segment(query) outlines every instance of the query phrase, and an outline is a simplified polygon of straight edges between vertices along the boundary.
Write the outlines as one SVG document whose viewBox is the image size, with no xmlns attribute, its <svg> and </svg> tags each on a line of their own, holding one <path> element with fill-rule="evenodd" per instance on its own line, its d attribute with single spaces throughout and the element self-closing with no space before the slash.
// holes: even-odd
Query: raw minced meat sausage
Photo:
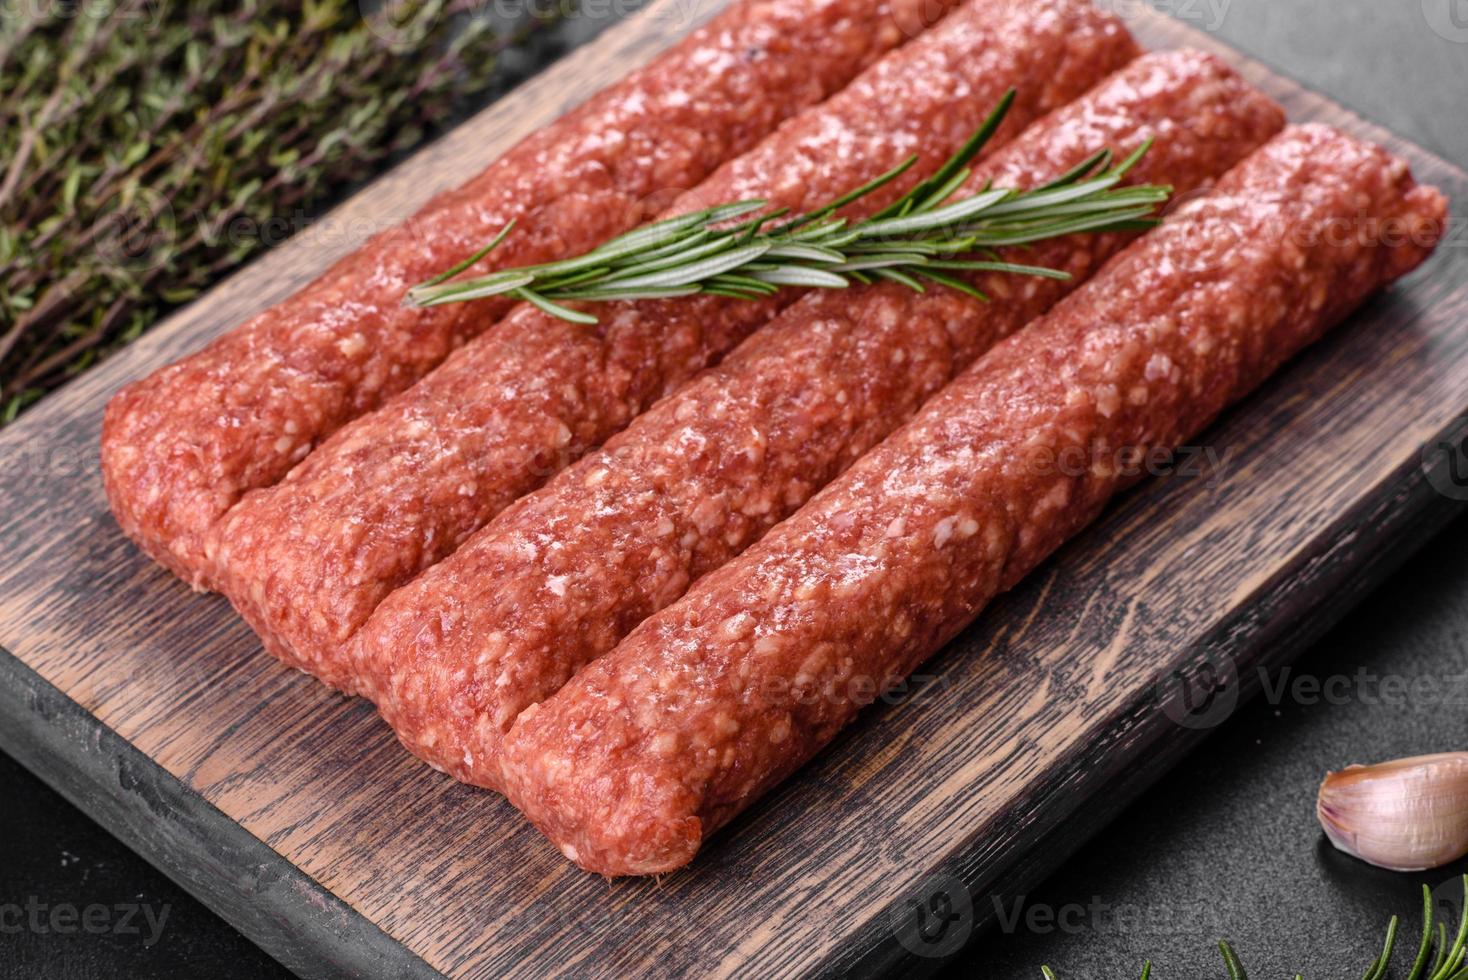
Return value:
<svg viewBox="0 0 1468 980">
<path fill-rule="evenodd" d="M 684 866 L 712 833 L 834 738 L 875 692 L 905 676 L 973 620 L 988 600 L 1014 584 L 1138 477 L 1119 459 L 1186 441 L 1374 291 L 1422 262 L 1442 229 L 1446 203 L 1434 189 L 1415 186 L 1404 162 L 1324 126 L 1292 128 L 1236 168 L 1209 194 L 1190 202 L 1045 316 L 995 348 L 926 405 L 918 415 L 747 552 L 700 580 L 683 599 L 645 621 L 615 650 L 585 668 L 554 696 L 520 714 L 506 740 L 502 773 L 508 795 L 566 855 L 585 869 L 607 874 L 649 874 Z"/>
<path fill-rule="evenodd" d="M 386 595 L 446 555 L 500 510 L 629 423 L 637 414 L 731 348 L 795 298 L 794 290 L 757 302 L 709 296 L 599 306 L 597 327 L 566 323 L 525 304 L 404 394 L 337 432 L 278 485 L 248 494 L 211 532 L 207 545 L 217 583 L 276 655 L 338 687 L 354 689 L 355 681 L 344 645 Z M 798 211 L 817 206 L 917 153 L 922 163 L 856 208 L 870 210 L 894 198 L 958 149 L 1011 86 L 1019 92 L 994 146 L 1040 115 L 1077 97 L 1138 52 L 1119 20 L 1081 0 L 973 0 L 923 36 L 888 56 L 827 102 L 808 110 L 674 204 L 669 214 L 755 197 Z"/>
<path fill-rule="evenodd" d="M 508 796 L 578 865 L 607 875 L 667 872 L 689 862 L 707 837 L 828 743 L 882 687 L 904 677 L 969 623 L 991 597 L 1012 585 L 1099 512 L 1109 498 L 1138 477 L 1117 455 L 1175 446 L 1197 433 L 1375 290 L 1421 263 L 1438 239 L 1446 208 L 1440 193 L 1414 184 L 1404 162 L 1326 127 L 1291 128 L 1230 173 L 1213 192 L 1186 205 L 1048 314 L 993 349 L 897 432 L 746 553 L 704 578 L 680 601 L 647 620 L 614 651 L 588 666 L 554 696 L 522 713 L 508 735 L 503 770 Z"/>
<path fill-rule="evenodd" d="M 207 544 L 217 583 L 276 655 L 338 687 L 355 687 L 343 645 L 386 595 L 438 560 L 500 510 L 629 423 L 635 415 L 733 346 L 794 298 L 794 290 L 752 303 L 712 296 L 621 304 L 596 310 L 603 322 L 591 330 L 523 305 L 399 398 L 337 432 L 279 485 L 250 494 L 215 527 Z M 750 153 L 728 164 L 669 209 L 672 214 L 756 196 L 797 211 L 820 204 L 917 152 L 923 163 L 859 207 L 880 207 L 957 148 L 1011 85 L 1020 89 L 1001 136 L 1080 94 L 1138 52 L 1121 23 L 1082 0 L 973 0 L 916 41 L 889 56 L 827 102 L 792 120 Z"/>
<path fill-rule="evenodd" d="M 461 780 L 498 788 L 500 741 L 520 710 L 554 693 L 579 667 L 610 649 L 646 616 L 676 600 L 691 582 L 739 553 L 905 420 L 974 358 L 1074 289 L 1133 236 L 1119 233 L 1050 240 L 1019 252 L 1012 258 L 1072 273 L 1071 282 L 979 275 L 973 283 L 992 297 L 988 303 L 947 288 L 919 294 L 897 284 L 809 294 L 747 340 L 730 357 L 639 417 L 628 429 L 501 514 L 440 564 L 385 599 L 357 637 L 356 671 L 405 746 Z M 1144 56 L 1081 98 L 1034 124 L 975 171 L 968 186 L 1035 187 L 1053 181 L 1104 145 L 1124 156 L 1150 138 L 1156 142 L 1128 180 L 1173 185 L 1179 194 L 1193 191 L 1227 170 L 1284 127 L 1283 111 L 1215 57 L 1187 51 Z"/>
<path fill-rule="evenodd" d="M 207 529 L 249 489 L 274 484 L 327 434 L 408 386 L 463 342 L 493 324 L 509 308 L 504 301 L 416 310 L 401 306 L 405 290 L 473 251 L 513 218 L 520 223 L 496 257 L 517 266 L 580 252 L 634 225 L 725 161 L 751 148 L 787 117 L 843 88 L 861 70 L 947 10 L 951 0 L 743 0 L 655 61 L 518 145 L 472 180 L 435 198 L 402 226 L 377 235 L 305 288 L 189 357 L 123 389 L 107 406 L 103 435 L 103 470 L 108 497 L 121 528 L 158 561 L 197 587 L 208 585 L 202 550 Z"/>
</svg>

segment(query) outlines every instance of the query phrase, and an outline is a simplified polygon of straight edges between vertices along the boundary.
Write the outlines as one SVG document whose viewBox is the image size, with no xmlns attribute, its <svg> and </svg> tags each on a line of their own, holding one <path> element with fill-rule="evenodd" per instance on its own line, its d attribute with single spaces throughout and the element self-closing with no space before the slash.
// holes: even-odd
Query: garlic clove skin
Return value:
<svg viewBox="0 0 1468 980">
<path fill-rule="evenodd" d="M 1327 775 L 1319 790 L 1316 815 L 1334 847 L 1374 865 L 1396 871 L 1420 871 L 1444 865 L 1468 854 L 1468 751 L 1412 757 L 1371 766 L 1354 765 Z"/>
</svg>

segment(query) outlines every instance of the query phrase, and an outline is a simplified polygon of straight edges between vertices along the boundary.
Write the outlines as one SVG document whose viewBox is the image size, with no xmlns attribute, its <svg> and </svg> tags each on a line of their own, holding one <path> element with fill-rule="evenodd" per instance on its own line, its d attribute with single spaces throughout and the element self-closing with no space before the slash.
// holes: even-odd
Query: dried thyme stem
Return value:
<svg viewBox="0 0 1468 980">
<path fill-rule="evenodd" d="M 498 51 L 540 22 L 497 25 L 473 14 L 484 7 L 469 0 L 407 0 L 389 5 L 401 40 L 383 36 L 351 0 L 115 0 L 99 4 L 20 4 L 13 16 L 0 18 L 0 422 L 141 331 L 275 241 L 266 229 L 296 227 L 298 209 L 315 209 L 413 146 L 495 82 Z"/>
</svg>

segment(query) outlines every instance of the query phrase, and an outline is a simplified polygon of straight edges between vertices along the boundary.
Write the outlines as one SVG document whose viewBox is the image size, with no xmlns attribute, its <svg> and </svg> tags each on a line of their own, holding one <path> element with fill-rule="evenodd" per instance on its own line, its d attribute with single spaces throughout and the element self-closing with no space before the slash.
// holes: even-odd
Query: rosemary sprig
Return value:
<svg viewBox="0 0 1468 980">
<path fill-rule="evenodd" d="M 812 212 L 788 219 L 782 210 L 749 218 L 768 207 L 763 199 L 735 202 L 642 226 L 574 259 L 506 269 L 467 279 L 456 278 L 490 254 L 513 231 L 513 221 L 484 247 L 436 277 L 409 290 L 406 303 L 422 307 L 510 294 L 564 320 L 594 325 L 597 317 L 561 303 L 674 298 L 703 293 L 741 299 L 759 299 L 787 286 L 834 289 L 881 280 L 895 281 L 921 293 L 928 282 L 956 289 L 983 301 L 988 298 L 961 276 L 967 272 L 994 272 L 1068 279 L 1064 271 L 1002 260 L 995 250 L 1077 233 L 1149 228 L 1172 189 L 1163 185 L 1118 186 L 1149 148 L 1147 143 L 1117 164 L 1110 150 L 1101 150 L 1051 184 L 1031 190 L 978 187 L 970 197 L 953 199 L 972 174 L 969 165 L 1004 120 L 1016 94 L 1010 89 L 967 143 L 932 175 L 868 219 L 852 223 L 835 212 L 893 182 L 917 163 L 917 156 Z"/>
<path fill-rule="evenodd" d="M 1406 980 L 1468 980 L 1468 875 L 1463 875 L 1464 901 L 1458 932 L 1453 940 L 1449 940 L 1446 923 L 1438 922 L 1434 933 L 1434 909 L 1432 891 L 1423 885 L 1423 934 L 1415 960 Z M 1395 915 L 1390 921 L 1382 952 L 1370 963 L 1361 980 L 1383 980 L 1387 977 L 1398 934 L 1399 920 Z M 1219 942 L 1219 948 L 1229 980 L 1249 980 L 1243 965 L 1230 943 Z M 1057 975 L 1047 966 L 1041 966 L 1043 980 L 1058 980 Z M 1151 965 L 1150 961 L 1144 963 L 1141 980 L 1150 980 Z M 1304 980 L 1303 975 L 1297 973 L 1294 980 Z"/>
</svg>

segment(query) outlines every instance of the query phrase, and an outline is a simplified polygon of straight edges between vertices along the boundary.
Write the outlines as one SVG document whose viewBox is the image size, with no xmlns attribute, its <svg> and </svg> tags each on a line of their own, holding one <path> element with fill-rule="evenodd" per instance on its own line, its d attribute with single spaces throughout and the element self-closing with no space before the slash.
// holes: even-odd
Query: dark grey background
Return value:
<svg viewBox="0 0 1468 980">
<path fill-rule="evenodd" d="M 1235 942 L 1255 980 L 1306 974 L 1313 980 L 1360 977 L 1392 913 L 1403 914 L 1413 946 L 1420 882 L 1437 885 L 1468 866 L 1413 876 L 1376 871 L 1324 846 L 1311 810 L 1317 782 L 1330 767 L 1468 746 L 1468 522 L 1459 520 L 1295 666 L 1289 679 L 1344 677 L 1343 697 L 1312 703 L 1289 695 L 1244 706 L 1190 758 L 1034 894 L 1003 901 L 1006 919 L 1018 908 L 1020 924 L 976 937 L 951 975 L 1005 978 L 1038 977 L 1041 962 L 1053 966 L 1062 980 L 1136 977 L 1143 958 L 1153 958 L 1157 980 L 1189 980 L 1224 975 L 1214 944 L 1222 937 Z M 0 755 L 0 931 L 10 902 L 42 927 L 0 932 L 0 978 L 284 977 L 279 966 L 9 759 Z M 1151 5 L 1179 16 L 1451 160 L 1468 160 L 1468 0 L 1150 0 Z M 107 905 L 107 929 L 123 924 L 117 905 L 148 905 L 164 927 L 153 944 L 142 912 L 132 916 L 139 933 L 57 933 L 49 918 L 59 906 Z M 517 77 L 595 33 L 605 22 L 584 21 L 563 27 L 511 65 Z M 1390 677 L 1436 693 L 1393 699 Z M 1148 0 L 1101 0 L 1120 12 Z"/>
</svg>

